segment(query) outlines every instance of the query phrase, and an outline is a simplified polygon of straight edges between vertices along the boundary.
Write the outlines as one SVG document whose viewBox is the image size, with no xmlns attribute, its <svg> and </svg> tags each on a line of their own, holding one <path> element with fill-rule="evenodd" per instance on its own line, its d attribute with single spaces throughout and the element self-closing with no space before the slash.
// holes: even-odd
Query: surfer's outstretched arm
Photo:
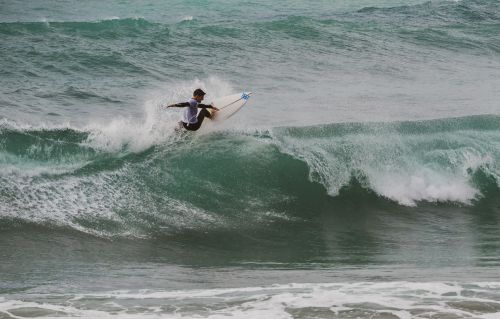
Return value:
<svg viewBox="0 0 500 319">
<path fill-rule="evenodd" d="M 181 103 L 172 104 L 165 107 L 168 107 L 166 108 L 177 107 L 187 107 L 191 105 L 187 102 L 183 102 Z"/>
</svg>

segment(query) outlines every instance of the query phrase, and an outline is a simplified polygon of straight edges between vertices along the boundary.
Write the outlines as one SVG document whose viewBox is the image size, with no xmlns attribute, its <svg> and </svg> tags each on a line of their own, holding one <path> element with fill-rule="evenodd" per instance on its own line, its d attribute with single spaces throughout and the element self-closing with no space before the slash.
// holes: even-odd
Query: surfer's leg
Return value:
<svg viewBox="0 0 500 319">
<path fill-rule="evenodd" d="M 212 117 L 212 114 L 206 109 L 202 109 L 199 113 L 197 118 L 198 120 L 198 122 L 203 121 L 203 120 L 205 117 L 210 118 Z"/>
<path fill-rule="evenodd" d="M 193 125 L 196 125 L 196 130 L 200 128 L 203 122 L 203 121 L 206 117 L 211 118 L 211 116 L 210 112 L 205 109 L 202 109 L 199 113 L 197 117 L 197 123 Z"/>
<path fill-rule="evenodd" d="M 211 116 L 210 112 L 205 109 L 202 109 L 199 113 L 197 117 L 197 122 L 192 124 L 189 124 L 183 123 L 184 128 L 187 130 L 194 131 L 198 130 L 201 126 L 205 117 L 211 118 Z"/>
<path fill-rule="evenodd" d="M 188 124 L 183 122 L 182 124 L 185 129 L 189 131 L 195 131 L 199 129 L 200 127 L 200 123 Z"/>
</svg>

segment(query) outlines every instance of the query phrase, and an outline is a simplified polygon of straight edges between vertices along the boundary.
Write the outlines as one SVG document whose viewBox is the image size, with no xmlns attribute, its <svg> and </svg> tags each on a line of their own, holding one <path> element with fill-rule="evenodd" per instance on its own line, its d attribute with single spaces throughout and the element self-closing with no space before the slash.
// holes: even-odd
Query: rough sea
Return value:
<svg viewBox="0 0 500 319">
<path fill-rule="evenodd" d="M 315 318 L 410 319 L 500 318 L 500 2 L 496 0 L 424 1 L 418 0 L 258 0 L 240 1 L 218 0 L 86 0 L 0 0 L 0 318 Z M 177 134 L 174 130 L 182 110 L 163 108 L 167 104 L 186 101 L 197 87 L 207 91 L 206 100 L 243 91 L 255 92 L 243 110 L 214 130 Z"/>
</svg>

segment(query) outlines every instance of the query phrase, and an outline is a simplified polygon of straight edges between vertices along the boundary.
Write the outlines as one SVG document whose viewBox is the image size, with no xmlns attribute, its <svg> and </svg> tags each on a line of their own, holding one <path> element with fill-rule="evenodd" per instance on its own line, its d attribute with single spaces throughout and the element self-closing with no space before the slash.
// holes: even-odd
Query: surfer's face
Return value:
<svg viewBox="0 0 500 319">
<path fill-rule="evenodd" d="M 204 97 L 203 95 L 195 95 L 194 98 L 197 102 L 199 102 L 203 101 Z"/>
</svg>

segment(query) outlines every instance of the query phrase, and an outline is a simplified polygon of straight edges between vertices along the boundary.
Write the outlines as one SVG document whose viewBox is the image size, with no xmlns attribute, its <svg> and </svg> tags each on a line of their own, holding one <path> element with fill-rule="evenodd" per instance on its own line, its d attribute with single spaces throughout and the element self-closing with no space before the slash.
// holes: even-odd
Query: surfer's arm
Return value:
<svg viewBox="0 0 500 319">
<path fill-rule="evenodd" d="M 219 109 L 212 105 L 200 104 L 202 103 L 198 104 L 198 108 L 207 108 L 217 110 Z"/>
<path fill-rule="evenodd" d="M 187 102 L 181 102 L 183 103 L 178 103 L 166 106 L 168 107 L 166 108 L 177 107 L 187 107 L 191 105 Z"/>
<path fill-rule="evenodd" d="M 213 108 L 213 107 L 212 105 L 208 105 L 199 103 L 198 106 L 198 108 Z"/>
</svg>

